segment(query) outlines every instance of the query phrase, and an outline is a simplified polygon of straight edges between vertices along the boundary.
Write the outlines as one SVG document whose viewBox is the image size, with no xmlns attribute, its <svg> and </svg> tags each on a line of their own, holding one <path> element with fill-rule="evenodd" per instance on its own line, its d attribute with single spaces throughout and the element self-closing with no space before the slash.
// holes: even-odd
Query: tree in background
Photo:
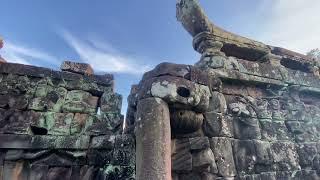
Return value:
<svg viewBox="0 0 320 180">
<path fill-rule="evenodd" d="M 2 49 L 4 45 L 4 42 L 2 37 L 0 35 L 0 49 Z M 0 64 L 3 63 L 7 62 L 1 57 L 1 56 L 0 54 Z"/>
<path fill-rule="evenodd" d="M 307 53 L 307 56 L 312 58 L 314 59 L 314 63 L 312 69 L 312 70 L 314 74 L 315 75 L 319 77 L 320 77 L 320 50 L 318 47 L 317 49 L 313 49 Z"/>
<path fill-rule="evenodd" d="M 2 48 L 4 44 L 3 39 L 0 35 L 0 50 Z"/>
<path fill-rule="evenodd" d="M 307 56 L 311 57 L 317 60 L 320 60 L 320 50 L 318 47 L 317 49 L 313 49 L 307 53 Z"/>
</svg>

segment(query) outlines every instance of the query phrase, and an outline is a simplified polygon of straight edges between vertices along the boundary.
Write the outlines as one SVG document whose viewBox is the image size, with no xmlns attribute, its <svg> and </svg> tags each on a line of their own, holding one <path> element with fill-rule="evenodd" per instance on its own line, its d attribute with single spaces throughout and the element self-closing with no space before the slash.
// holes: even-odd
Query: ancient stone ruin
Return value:
<svg viewBox="0 0 320 180">
<path fill-rule="evenodd" d="M 113 76 L 109 74 L 103 75 L 94 75 L 91 67 L 85 64 L 66 62 L 61 66 L 62 71 L 54 71 L 50 69 L 25 65 L 6 63 L 0 65 L 0 180 L 51 180 L 70 179 L 74 180 L 107 179 L 133 179 L 135 170 L 135 150 L 134 138 L 130 135 L 122 135 L 122 128 L 123 117 L 120 112 L 122 97 L 114 92 L 113 82 Z"/>
<path fill-rule="evenodd" d="M 193 65 L 162 63 L 144 74 L 139 84 L 133 85 L 128 100 L 128 107 L 125 122 L 120 112 L 121 96 L 113 92 L 113 75 L 95 75 L 89 65 L 64 61 L 59 72 L 44 68 L 6 63 L 0 65 L 0 179 L 56 179 L 161 180 L 320 180 L 320 93 L 319 62 L 306 56 L 279 47 L 275 47 L 230 33 L 214 25 L 206 16 L 196 0 L 179 0 L 177 4 L 177 17 L 184 27 L 193 37 L 193 48 L 202 55 L 200 61 Z"/>
</svg>

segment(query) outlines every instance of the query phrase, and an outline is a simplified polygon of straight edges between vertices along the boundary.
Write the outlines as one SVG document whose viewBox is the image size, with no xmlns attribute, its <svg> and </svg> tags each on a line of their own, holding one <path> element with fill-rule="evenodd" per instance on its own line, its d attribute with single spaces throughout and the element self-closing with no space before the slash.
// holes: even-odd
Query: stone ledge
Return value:
<svg viewBox="0 0 320 180">
<path fill-rule="evenodd" d="M 98 75 L 90 75 L 90 76 L 72 73 L 70 72 L 57 71 L 47 68 L 33 66 L 13 63 L 3 63 L 5 64 L 0 64 L 0 73 L 4 73 L 30 76 L 42 78 L 45 77 L 50 77 L 56 79 L 60 79 L 73 81 L 78 81 L 81 79 L 85 81 L 86 82 L 92 82 L 96 83 L 100 85 L 109 86 L 113 86 L 114 82 L 114 78 L 112 74 Z"/>
<path fill-rule="evenodd" d="M 58 136 L 36 135 L 24 135 L 4 134 L 0 134 L 0 149 L 79 149 L 77 150 L 84 149 L 88 149 L 89 147 L 90 138 L 91 137 L 82 135 L 80 136 Z"/>
</svg>

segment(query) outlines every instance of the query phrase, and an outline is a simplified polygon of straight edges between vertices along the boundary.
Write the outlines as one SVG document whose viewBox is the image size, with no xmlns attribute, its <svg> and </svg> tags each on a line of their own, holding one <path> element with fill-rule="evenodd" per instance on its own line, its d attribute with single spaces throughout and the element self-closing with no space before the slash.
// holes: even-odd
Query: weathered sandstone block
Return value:
<svg viewBox="0 0 320 180">
<path fill-rule="evenodd" d="M 88 64 L 84 63 L 80 63 L 68 61 L 64 61 L 61 65 L 60 69 L 63 71 L 67 71 L 81 74 L 86 75 L 93 75 L 94 72 L 92 67 Z"/>
</svg>

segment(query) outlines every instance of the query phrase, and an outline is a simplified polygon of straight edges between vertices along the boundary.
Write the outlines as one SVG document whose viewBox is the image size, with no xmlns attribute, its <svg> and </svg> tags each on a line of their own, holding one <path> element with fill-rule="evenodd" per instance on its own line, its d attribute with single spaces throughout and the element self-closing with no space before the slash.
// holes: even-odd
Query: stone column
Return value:
<svg viewBox="0 0 320 180">
<path fill-rule="evenodd" d="M 170 116 L 169 109 L 167 103 L 159 98 L 147 98 L 139 101 L 137 108 L 136 125 L 135 129 L 136 141 L 136 180 L 171 180 L 171 139 L 170 120 Z"/>
</svg>

